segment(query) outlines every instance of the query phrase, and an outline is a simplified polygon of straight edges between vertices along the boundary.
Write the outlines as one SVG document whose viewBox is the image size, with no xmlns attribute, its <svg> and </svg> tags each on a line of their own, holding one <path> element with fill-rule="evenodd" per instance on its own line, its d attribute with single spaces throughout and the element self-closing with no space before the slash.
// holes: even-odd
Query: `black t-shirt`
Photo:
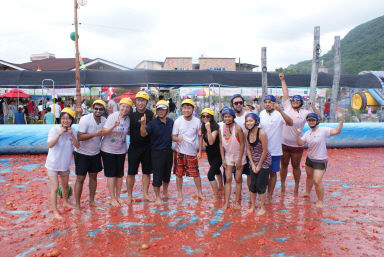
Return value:
<svg viewBox="0 0 384 257">
<path fill-rule="evenodd" d="M 175 103 L 171 102 L 169 104 L 169 112 L 175 112 L 176 107 Z"/>
<path fill-rule="evenodd" d="M 203 136 L 203 140 L 207 143 L 206 151 L 207 155 L 214 156 L 220 156 L 219 139 L 219 134 L 217 134 L 215 141 L 213 145 L 209 145 L 208 140 L 208 139 L 205 135 L 201 135 Z M 215 125 L 217 126 L 212 127 L 211 130 L 212 132 L 219 129 L 220 128 L 218 124 Z"/>
<path fill-rule="evenodd" d="M 139 147 L 143 145 L 149 145 L 150 141 L 150 139 L 147 135 L 147 137 L 141 137 L 140 132 L 141 121 L 141 117 L 145 114 L 139 113 L 136 111 L 130 114 L 130 144 L 134 145 Z M 146 121 L 147 123 L 152 120 L 154 115 L 152 111 L 151 111 L 147 109 L 145 111 L 146 117 Z"/>
</svg>

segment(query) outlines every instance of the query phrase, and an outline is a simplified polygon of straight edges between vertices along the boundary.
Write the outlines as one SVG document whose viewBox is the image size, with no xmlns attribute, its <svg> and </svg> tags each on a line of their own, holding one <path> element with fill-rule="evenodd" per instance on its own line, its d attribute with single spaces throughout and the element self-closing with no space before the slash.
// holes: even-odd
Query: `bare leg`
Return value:
<svg viewBox="0 0 384 257">
<path fill-rule="evenodd" d="M 133 189 L 135 182 L 135 175 L 128 175 L 126 179 L 127 189 L 128 196 L 127 199 L 127 204 L 130 205 L 132 201 L 132 195 Z"/>
<path fill-rule="evenodd" d="M 122 203 L 121 199 L 120 197 L 122 185 L 123 178 L 121 177 L 117 177 L 119 178 L 116 178 L 115 190 L 116 200 L 119 204 L 120 206 Z"/>
<path fill-rule="evenodd" d="M 304 197 L 310 197 L 310 193 L 312 189 L 313 185 L 313 177 L 314 171 L 312 167 L 306 166 L 306 172 L 307 176 L 306 181 L 306 190 L 303 196 Z"/>
<path fill-rule="evenodd" d="M 86 176 L 81 176 L 77 175 L 76 178 L 75 186 L 74 191 L 75 191 L 76 207 L 76 212 L 80 212 L 80 203 L 82 192 L 83 186 Z"/>
<path fill-rule="evenodd" d="M 224 210 L 228 209 L 229 205 L 229 201 L 231 194 L 231 190 L 232 176 L 232 172 L 233 166 L 227 166 L 227 168 L 225 170 L 225 174 L 226 182 L 224 188 L 225 186 L 224 201 L 224 206 L 221 208 Z"/>
<path fill-rule="evenodd" d="M 217 174 L 216 176 L 218 187 L 218 191 L 222 191 L 224 190 L 223 179 L 221 172 L 220 174 Z"/>
<path fill-rule="evenodd" d="M 160 196 L 160 187 L 155 187 L 154 185 L 153 189 L 154 188 L 155 195 L 156 197 L 155 204 L 157 205 L 161 205 L 162 203 Z"/>
<path fill-rule="evenodd" d="M 163 182 L 162 181 L 163 189 L 163 198 L 169 198 L 168 191 L 168 187 L 169 183 Z"/>
<path fill-rule="evenodd" d="M 266 213 L 265 202 L 266 197 L 266 193 L 262 194 L 259 194 L 260 205 L 260 209 L 257 213 L 258 216 L 263 215 Z"/>
<path fill-rule="evenodd" d="M 269 200 L 272 200 L 273 192 L 276 184 L 277 176 L 276 172 L 270 172 L 270 177 L 268 183 L 268 190 Z"/>
<path fill-rule="evenodd" d="M 289 163 L 291 156 L 291 155 L 289 152 L 285 151 L 283 151 L 283 154 L 281 158 L 281 168 L 280 172 L 281 186 L 281 192 L 284 193 L 285 193 L 286 190 L 285 183 L 287 175 Z"/>
<path fill-rule="evenodd" d="M 114 177 L 107 177 L 107 185 L 110 197 L 111 198 L 109 203 L 114 207 L 118 207 L 119 205 L 119 204 L 116 199 L 115 190 L 116 178 Z"/>
<path fill-rule="evenodd" d="M 198 177 L 194 177 L 194 182 L 198 191 L 198 198 L 201 200 L 205 200 L 205 196 L 204 196 L 202 191 L 201 180 L 200 176 Z"/>
<path fill-rule="evenodd" d="M 95 203 L 95 195 L 97 187 L 97 177 L 98 173 L 88 173 L 89 183 L 89 205 L 93 206 Z"/>
<path fill-rule="evenodd" d="M 57 209 L 57 200 L 58 182 L 58 177 L 56 176 L 49 176 L 50 186 L 50 204 L 54 214 L 54 217 L 57 219 L 62 219 L 62 217 L 59 213 Z"/>
<path fill-rule="evenodd" d="M 291 165 L 292 163 L 294 182 L 295 180 L 294 194 L 298 194 L 300 182 L 301 174 L 300 164 L 302 156 L 302 152 L 298 153 L 293 153 L 291 156 Z"/>
<path fill-rule="evenodd" d="M 250 192 L 250 199 L 251 205 L 248 211 L 248 213 L 253 213 L 255 208 L 256 194 L 252 192 Z"/>
<path fill-rule="evenodd" d="M 210 182 L 212 189 L 213 193 L 213 197 L 212 202 L 217 202 L 215 201 L 219 200 L 219 198 L 218 185 L 216 180 L 212 180 L 214 181 L 210 181 Z"/>
<path fill-rule="evenodd" d="M 68 200 L 68 198 L 69 184 L 68 186 L 69 175 L 60 175 L 60 178 L 62 187 L 63 205 L 68 208 L 72 208 Z"/>
<path fill-rule="evenodd" d="M 237 167 L 235 175 L 236 186 L 235 189 L 235 195 L 236 199 L 235 200 L 235 204 L 234 208 L 236 209 L 240 209 L 241 207 L 241 200 L 242 182 L 242 174 L 243 166 L 239 166 L 241 167 Z"/>
<path fill-rule="evenodd" d="M 153 199 L 149 197 L 149 189 L 150 179 L 150 175 L 148 174 L 142 174 L 142 179 L 143 189 L 144 199 L 151 202 L 154 201 Z"/>
<path fill-rule="evenodd" d="M 325 171 L 323 170 L 314 169 L 314 177 L 313 181 L 315 186 L 316 193 L 318 198 L 316 205 L 318 208 L 323 208 L 324 188 L 322 180 Z"/>
<path fill-rule="evenodd" d="M 183 198 L 182 188 L 183 184 L 183 177 L 176 177 L 176 179 L 178 194 L 177 201 L 180 202 L 182 202 Z"/>
</svg>

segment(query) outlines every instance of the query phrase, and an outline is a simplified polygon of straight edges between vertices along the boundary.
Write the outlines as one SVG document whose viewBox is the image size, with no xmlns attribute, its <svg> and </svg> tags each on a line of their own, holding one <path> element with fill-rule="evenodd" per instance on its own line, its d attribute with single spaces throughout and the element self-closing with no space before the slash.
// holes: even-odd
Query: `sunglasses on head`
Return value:
<svg viewBox="0 0 384 257">
<path fill-rule="evenodd" d="M 104 108 L 100 108 L 94 107 L 93 109 L 96 111 L 104 111 Z"/>
<path fill-rule="evenodd" d="M 209 115 L 201 115 L 201 118 L 209 118 Z"/>
<path fill-rule="evenodd" d="M 242 101 L 237 101 L 239 102 L 235 102 L 232 104 L 237 105 L 243 105 L 244 102 Z"/>
<path fill-rule="evenodd" d="M 307 119 L 307 121 L 312 122 L 317 122 L 317 120 L 315 119 L 309 118 L 311 119 Z"/>
</svg>

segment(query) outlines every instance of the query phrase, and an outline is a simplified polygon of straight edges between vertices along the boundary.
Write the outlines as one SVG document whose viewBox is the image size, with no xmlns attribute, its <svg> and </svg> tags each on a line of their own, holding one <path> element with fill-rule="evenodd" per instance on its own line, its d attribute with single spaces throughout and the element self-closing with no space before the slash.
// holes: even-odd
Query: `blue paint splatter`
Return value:
<svg viewBox="0 0 384 257">
<path fill-rule="evenodd" d="M 263 235 L 267 232 L 263 231 L 259 231 L 261 232 L 256 232 L 249 235 L 247 235 L 243 237 L 238 239 L 239 241 L 243 241 L 253 237 L 255 237 Z"/>
<path fill-rule="evenodd" d="M 209 221 L 210 225 L 215 225 L 221 221 L 222 221 L 223 218 L 222 215 L 224 212 L 224 211 L 220 209 L 221 210 L 219 210 L 215 212 L 215 216 Z"/>
<path fill-rule="evenodd" d="M 287 241 L 290 237 L 283 237 L 281 238 L 275 238 L 272 240 L 279 242 L 283 242 Z"/>
<path fill-rule="evenodd" d="M 341 186 L 345 188 L 349 188 L 351 187 L 347 184 L 342 184 Z"/>
<path fill-rule="evenodd" d="M 31 187 L 28 187 L 24 185 L 15 185 L 12 187 L 20 189 L 31 189 Z"/>
<path fill-rule="evenodd" d="M 102 230 L 101 229 L 97 229 L 93 231 L 88 233 L 89 236 L 93 237 L 98 233 Z"/>
<path fill-rule="evenodd" d="M 288 213 L 288 210 L 284 209 L 282 210 L 277 211 L 280 213 Z"/>
<path fill-rule="evenodd" d="M 281 257 L 285 256 L 285 253 L 280 253 L 276 254 L 271 254 L 270 257 Z"/>
<path fill-rule="evenodd" d="M 176 229 L 177 230 L 179 230 L 184 228 L 189 224 L 185 223 L 181 223 L 183 224 L 177 226 Z"/>
<path fill-rule="evenodd" d="M 201 237 L 203 237 L 203 234 L 201 230 L 200 229 L 196 229 L 195 232 L 196 236 Z"/>
<path fill-rule="evenodd" d="M 202 249 L 196 248 L 198 249 L 193 249 L 189 246 L 182 245 L 182 250 L 184 250 L 185 251 L 187 255 L 194 255 L 194 254 L 203 252 Z"/>
<path fill-rule="evenodd" d="M 232 222 L 228 222 L 221 227 L 220 228 L 218 232 L 217 230 L 217 232 L 213 234 L 213 238 L 217 237 L 217 236 L 221 235 L 221 231 L 231 226 Z"/>
<path fill-rule="evenodd" d="M 173 221 L 168 224 L 169 227 L 172 227 L 176 225 L 177 223 L 185 218 L 186 217 L 183 216 L 179 217 Z"/>
<path fill-rule="evenodd" d="M 344 222 L 332 220 L 332 219 L 325 218 L 321 218 L 320 220 L 329 224 L 344 224 Z"/>
<path fill-rule="evenodd" d="M 337 197 L 341 195 L 341 193 L 339 192 L 334 192 L 330 195 L 333 197 Z"/>
<path fill-rule="evenodd" d="M 41 166 L 41 164 L 30 164 L 28 165 L 20 166 L 19 168 L 30 171 L 35 169 Z"/>
</svg>

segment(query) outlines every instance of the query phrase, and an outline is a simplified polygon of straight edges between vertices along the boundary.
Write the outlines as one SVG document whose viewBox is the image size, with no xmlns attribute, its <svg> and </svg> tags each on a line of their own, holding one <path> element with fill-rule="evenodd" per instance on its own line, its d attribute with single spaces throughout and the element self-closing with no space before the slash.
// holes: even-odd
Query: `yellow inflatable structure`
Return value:
<svg viewBox="0 0 384 257">
<path fill-rule="evenodd" d="M 360 91 L 356 92 L 358 93 L 353 94 L 351 101 L 351 107 L 356 110 L 367 110 L 367 107 L 371 107 L 373 109 L 371 110 L 376 110 L 380 108 L 380 104 L 374 99 L 370 93 L 364 90 Z"/>
</svg>

